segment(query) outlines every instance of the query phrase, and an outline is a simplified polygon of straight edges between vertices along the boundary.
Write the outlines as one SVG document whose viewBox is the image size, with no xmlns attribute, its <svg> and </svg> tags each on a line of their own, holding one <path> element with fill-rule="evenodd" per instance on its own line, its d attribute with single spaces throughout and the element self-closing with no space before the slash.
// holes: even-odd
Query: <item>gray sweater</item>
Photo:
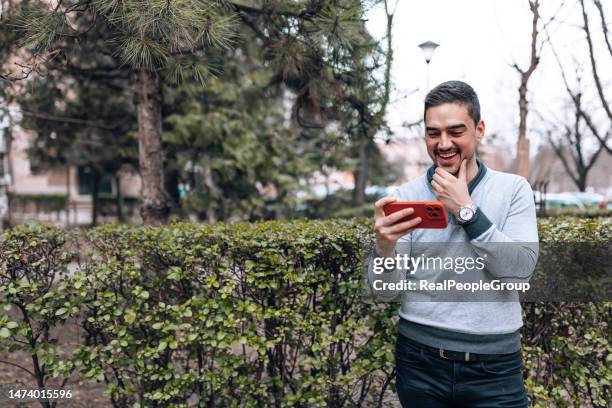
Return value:
<svg viewBox="0 0 612 408">
<path fill-rule="evenodd" d="M 419 256 L 411 252 L 415 244 L 422 248 L 427 243 L 464 243 L 456 246 L 452 256 L 458 256 L 456 247 L 463 248 L 464 255 L 469 257 L 480 256 L 486 260 L 484 269 L 469 272 L 482 274 L 469 279 L 487 281 L 498 280 L 504 282 L 528 281 L 536 265 L 538 254 L 538 240 L 535 208 L 532 189 L 527 181 L 522 177 L 489 169 L 479 160 L 479 172 L 468 186 L 472 200 L 479 207 L 475 219 L 468 224 L 459 225 L 453 215 L 449 214 L 449 225 L 444 229 L 417 229 L 401 238 L 396 247 L 398 254 L 407 253 L 411 256 Z M 520 349 L 519 329 L 522 325 L 521 308 L 516 291 L 502 291 L 488 295 L 492 301 L 470 301 L 471 292 L 466 292 L 459 301 L 448 302 L 423 299 L 424 294 L 405 291 L 375 291 L 376 295 L 386 302 L 401 296 L 400 321 L 399 331 L 406 336 L 424 344 L 449 350 L 483 353 L 509 353 Z M 426 174 L 399 187 L 393 196 L 402 201 L 425 201 L 436 200 L 430 184 L 434 169 L 433 165 Z M 407 278 L 406 270 L 394 269 L 375 275 L 370 264 L 368 276 L 370 283 L 377 279 L 386 282 L 398 282 Z M 448 256 L 444 245 L 435 244 L 427 255 Z"/>
</svg>

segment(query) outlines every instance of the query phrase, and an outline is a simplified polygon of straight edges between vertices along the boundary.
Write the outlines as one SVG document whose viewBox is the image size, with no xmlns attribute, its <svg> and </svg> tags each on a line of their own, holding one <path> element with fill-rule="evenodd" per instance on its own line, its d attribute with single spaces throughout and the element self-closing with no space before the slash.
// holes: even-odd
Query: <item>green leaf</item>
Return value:
<svg viewBox="0 0 612 408">
<path fill-rule="evenodd" d="M 13 329 L 18 327 L 18 323 L 13 321 L 8 321 L 10 322 L 7 322 L 5 326 L 10 329 Z"/>
<path fill-rule="evenodd" d="M 58 309 L 55 313 L 55 316 L 62 316 L 68 313 L 68 308 L 63 307 L 63 308 Z"/>
<path fill-rule="evenodd" d="M 125 314 L 125 321 L 130 324 L 132 324 L 136 319 L 136 315 L 134 311 L 130 309 Z"/>
</svg>

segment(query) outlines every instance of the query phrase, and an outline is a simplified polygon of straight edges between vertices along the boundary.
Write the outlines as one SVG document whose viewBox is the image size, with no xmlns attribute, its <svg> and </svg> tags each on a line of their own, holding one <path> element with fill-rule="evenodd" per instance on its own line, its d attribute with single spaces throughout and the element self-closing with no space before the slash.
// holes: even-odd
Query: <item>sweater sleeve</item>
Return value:
<svg viewBox="0 0 612 408">
<path fill-rule="evenodd" d="M 539 248 L 536 215 L 532 189 L 529 184 L 524 178 L 520 177 L 515 181 L 507 219 L 501 229 L 492 223 L 481 210 L 474 223 L 464 225 L 464 229 L 467 234 L 474 249 L 478 255 L 485 258 L 486 270 L 496 278 L 506 281 L 529 281 L 537 263 Z"/>
</svg>

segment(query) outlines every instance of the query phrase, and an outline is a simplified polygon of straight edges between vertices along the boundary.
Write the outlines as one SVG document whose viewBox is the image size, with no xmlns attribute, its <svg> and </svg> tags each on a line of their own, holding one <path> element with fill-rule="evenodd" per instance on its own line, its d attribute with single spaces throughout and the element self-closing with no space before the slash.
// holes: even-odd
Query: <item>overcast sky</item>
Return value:
<svg viewBox="0 0 612 408">
<path fill-rule="evenodd" d="M 497 133 L 514 145 L 518 126 L 518 96 L 519 74 L 511 65 L 515 60 L 522 69 L 528 67 L 531 36 L 531 14 L 526 0 L 441 0 L 419 1 L 399 0 L 393 27 L 394 56 L 393 75 L 394 90 L 388 112 L 388 120 L 397 137 L 415 135 L 400 126 L 404 121 L 412 122 L 422 116 L 422 102 L 427 79 L 426 65 L 419 44 L 428 40 L 441 44 L 435 52 L 429 67 L 430 87 L 447 80 L 458 79 L 467 82 L 475 88 L 480 98 L 482 115 L 487 127 L 487 134 Z M 549 29 L 554 45 L 570 75 L 574 76 L 574 59 L 584 65 L 589 97 L 597 107 L 588 61 L 588 50 L 581 27 L 582 15 L 578 0 L 542 0 L 541 13 L 546 21 L 558 10 L 557 21 L 550 24 Z M 547 117 L 563 120 L 564 112 L 563 105 L 567 99 L 557 62 L 549 46 L 545 44 L 540 64 L 529 82 L 529 99 L 532 107 Z M 596 50 L 599 73 L 608 89 L 608 95 L 612 95 L 612 63 L 601 34 L 601 23 L 596 9 L 590 6 L 590 25 L 596 33 Z M 368 12 L 368 28 L 377 38 L 383 38 L 386 27 L 386 20 L 381 6 Z M 532 129 L 542 128 L 541 120 L 532 113 L 529 118 L 532 145 L 537 144 L 539 137 Z M 612 23 L 612 2 L 603 0 L 606 13 Z M 540 33 L 543 40 L 546 33 Z"/>
</svg>

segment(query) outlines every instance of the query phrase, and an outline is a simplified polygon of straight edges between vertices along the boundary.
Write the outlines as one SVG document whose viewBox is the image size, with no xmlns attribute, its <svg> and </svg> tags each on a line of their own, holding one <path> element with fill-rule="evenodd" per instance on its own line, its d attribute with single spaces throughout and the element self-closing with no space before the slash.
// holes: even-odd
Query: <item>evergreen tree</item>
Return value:
<svg viewBox="0 0 612 408">
<path fill-rule="evenodd" d="M 386 1 L 330 0 L 288 3 L 284 2 L 267 2 L 260 8 L 235 5 L 236 11 L 241 18 L 266 47 L 268 60 L 275 71 L 275 81 L 283 83 L 296 93 L 293 115 L 297 122 L 308 128 L 323 128 L 328 122 L 336 122 L 349 138 L 354 157 L 353 168 L 355 183 L 353 202 L 358 205 L 364 202 L 368 175 L 382 158 L 374 140 L 375 136 L 381 131 L 390 132 L 386 125 L 385 116 L 390 90 L 390 70 L 393 58 L 391 31 L 394 12 Z M 365 26 L 365 11 L 382 2 L 387 16 L 386 46 L 384 50 L 370 35 Z"/>
<path fill-rule="evenodd" d="M 274 72 L 262 62 L 262 48 L 255 42 L 246 42 L 235 49 L 224 53 L 220 76 L 210 80 L 204 89 L 193 83 L 187 83 L 175 89 L 164 89 L 164 113 L 173 112 L 164 121 L 164 138 L 169 170 L 176 170 L 181 182 L 190 186 L 191 190 L 183 202 L 187 211 L 207 220 L 287 218 L 297 201 L 296 193 L 304 188 L 304 181 L 310 179 L 314 172 L 326 166 L 337 165 L 331 162 L 346 155 L 339 150 L 347 143 L 337 132 L 321 129 L 308 129 L 300 127 L 286 116 L 286 108 L 288 104 L 286 88 L 281 85 L 269 85 Z"/>
<path fill-rule="evenodd" d="M 108 76 L 106 69 L 90 66 L 91 61 L 81 59 L 81 41 L 90 31 L 99 29 L 110 34 L 107 46 L 113 49 L 109 56 L 120 55 L 123 65 L 117 69 L 125 71 L 134 85 L 134 92 L 138 97 L 137 114 L 138 122 L 139 170 L 142 177 L 141 212 L 145 224 L 157 224 L 166 222 L 169 210 L 167 194 L 164 189 L 163 154 L 161 136 L 162 80 L 166 78 L 177 81 L 188 76 L 194 77 L 203 82 L 209 74 L 206 64 L 206 53 L 211 49 L 228 47 L 233 33 L 233 18 L 224 2 L 211 0 L 192 0 L 178 1 L 156 0 L 95 0 L 87 1 L 59 1 L 52 9 L 47 2 L 36 2 L 25 12 L 20 24 L 23 34 L 23 43 L 44 65 L 46 69 L 60 69 L 69 65 L 74 70 L 96 72 L 101 76 Z M 73 22 L 89 20 L 89 26 Z"/>
<path fill-rule="evenodd" d="M 210 220 L 232 217 L 241 212 L 252 218 L 284 216 L 294 193 L 315 169 L 323 172 L 330 167 L 355 169 L 357 189 L 364 190 L 367 177 L 382 160 L 373 138 L 384 126 L 384 108 L 388 99 L 388 83 L 378 79 L 385 55 L 366 31 L 363 15 L 369 4 L 355 0 L 284 2 L 264 2 L 262 7 L 235 2 L 215 7 L 216 16 L 226 31 L 209 28 L 209 37 L 223 32 L 223 37 L 179 50 L 172 45 L 167 33 L 171 24 L 185 23 L 181 16 L 175 23 L 166 21 L 165 2 L 99 1 L 83 3 L 63 2 L 55 10 L 31 8 L 22 21 L 27 33 L 26 42 L 36 54 L 46 76 L 41 81 L 53 80 L 59 83 L 86 82 L 87 86 L 73 86 L 70 92 L 58 95 L 58 100 L 108 94 L 117 96 L 108 99 L 128 108 L 131 91 L 137 104 L 140 169 L 145 183 L 143 191 L 143 215 L 148 223 L 160 222 L 168 211 L 168 196 L 163 194 L 164 211 L 152 191 L 167 192 L 178 202 L 178 181 L 189 181 L 195 188 L 188 201 L 188 209 Z M 102 122 L 107 130 L 116 123 L 114 109 L 102 99 L 102 104 L 83 104 L 94 109 L 56 112 L 57 116 L 80 118 L 84 129 L 76 130 L 72 120 L 72 140 L 92 134 L 105 134 L 106 146 L 121 146 L 124 141 L 112 139 L 96 125 Z M 242 30 L 234 52 L 223 39 L 231 36 L 229 27 Z M 154 8 L 136 16 L 131 13 L 138 9 L 137 4 L 150 4 Z M 290 100 L 292 107 L 293 125 L 282 114 Z M 164 145 L 156 136 L 164 116 Z M 39 109 L 54 109 L 48 102 L 37 105 Z M 218 78 L 209 76 L 213 66 L 217 68 Z M 241 24 L 231 24 L 231 15 L 237 16 Z M 44 127 L 43 118 L 36 119 L 36 127 Z M 46 138 L 45 146 L 60 143 Z M 361 156 L 363 145 L 368 150 L 365 158 Z M 133 29 L 120 31 L 125 23 Z M 347 157 L 352 150 L 357 160 Z M 134 30 L 143 24 L 143 32 Z"/>
</svg>

